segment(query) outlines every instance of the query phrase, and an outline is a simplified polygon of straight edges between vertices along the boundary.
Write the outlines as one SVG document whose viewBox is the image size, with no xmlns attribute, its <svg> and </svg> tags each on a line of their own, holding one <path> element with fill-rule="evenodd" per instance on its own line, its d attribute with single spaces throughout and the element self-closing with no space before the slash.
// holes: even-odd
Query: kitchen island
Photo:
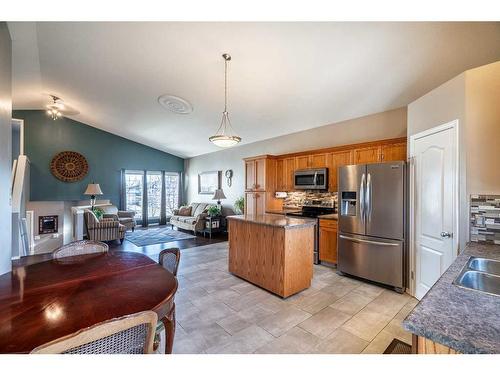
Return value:
<svg viewBox="0 0 500 375">
<path fill-rule="evenodd" d="M 280 296 L 285 298 L 310 287 L 313 274 L 313 265 L 315 221 L 310 219 L 292 218 L 281 215 L 269 214 L 262 215 L 240 215 L 227 217 L 229 237 L 229 272 Z"/>
<path fill-rule="evenodd" d="M 443 353 L 447 354 L 464 353 L 500 353 L 500 296 L 464 288 L 453 283 L 471 256 L 500 260 L 500 246 L 488 244 L 470 243 L 440 278 L 403 322 L 403 327 L 414 335 L 413 346 L 413 351 L 420 354 Z"/>
</svg>

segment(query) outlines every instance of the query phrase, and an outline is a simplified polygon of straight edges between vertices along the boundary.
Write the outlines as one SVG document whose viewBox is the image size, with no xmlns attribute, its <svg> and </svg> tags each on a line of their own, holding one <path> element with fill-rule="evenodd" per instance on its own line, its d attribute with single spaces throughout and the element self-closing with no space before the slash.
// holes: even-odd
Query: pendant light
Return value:
<svg viewBox="0 0 500 375">
<path fill-rule="evenodd" d="M 224 110 L 222 114 L 222 118 L 221 123 L 215 135 L 210 137 L 209 141 L 216 145 L 216 146 L 224 148 L 231 147 L 239 143 L 242 139 L 238 136 L 234 135 L 234 131 L 232 127 L 227 109 L 227 63 L 231 60 L 231 56 L 228 54 L 223 54 L 222 56 L 225 61 L 225 74 L 224 97 L 225 101 Z"/>
</svg>

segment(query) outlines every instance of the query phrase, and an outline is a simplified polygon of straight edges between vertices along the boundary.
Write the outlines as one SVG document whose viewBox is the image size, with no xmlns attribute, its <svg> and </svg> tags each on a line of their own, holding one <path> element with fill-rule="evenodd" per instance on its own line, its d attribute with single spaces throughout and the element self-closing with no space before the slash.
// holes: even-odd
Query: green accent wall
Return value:
<svg viewBox="0 0 500 375">
<path fill-rule="evenodd" d="M 184 172 L 184 159 L 95 128 L 80 122 L 66 118 L 62 118 L 55 121 L 48 117 L 44 111 L 38 110 L 18 110 L 13 112 L 13 118 L 24 119 L 25 133 L 25 152 L 31 162 L 30 169 L 30 201 L 51 201 L 84 200 L 89 198 L 83 194 L 88 183 L 92 182 L 99 183 L 104 194 L 97 199 L 110 199 L 114 205 L 120 205 L 120 175 L 121 169 L 139 170 L 163 170 L 171 172 Z M 50 171 L 50 163 L 54 155 L 62 151 L 75 151 L 81 153 L 86 158 L 89 165 L 89 171 L 86 177 L 79 182 L 69 183 L 61 181 L 54 177 Z"/>
</svg>

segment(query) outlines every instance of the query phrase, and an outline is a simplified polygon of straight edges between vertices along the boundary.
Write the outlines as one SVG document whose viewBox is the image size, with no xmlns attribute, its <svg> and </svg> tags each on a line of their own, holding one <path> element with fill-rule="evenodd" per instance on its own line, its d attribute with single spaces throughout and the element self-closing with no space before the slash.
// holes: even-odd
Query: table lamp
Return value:
<svg viewBox="0 0 500 375">
<path fill-rule="evenodd" d="M 96 200 L 96 195 L 102 195 L 103 193 L 99 185 L 92 182 L 92 183 L 88 185 L 84 193 L 84 195 L 88 195 L 92 196 L 90 198 L 91 208 L 93 211 Z"/>
<path fill-rule="evenodd" d="M 223 199 L 227 199 L 222 189 L 217 189 L 216 188 L 215 193 L 212 199 L 215 200 L 217 200 L 217 204 L 221 209 L 221 200 Z"/>
</svg>

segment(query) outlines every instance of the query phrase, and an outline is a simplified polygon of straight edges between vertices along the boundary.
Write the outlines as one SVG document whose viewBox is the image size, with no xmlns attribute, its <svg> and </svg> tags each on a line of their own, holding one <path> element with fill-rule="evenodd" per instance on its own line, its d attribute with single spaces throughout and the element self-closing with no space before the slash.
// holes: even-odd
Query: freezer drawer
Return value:
<svg viewBox="0 0 500 375">
<path fill-rule="evenodd" d="M 356 235 L 340 232 L 338 242 L 338 270 L 345 273 L 398 288 L 401 291 L 404 287 L 403 269 L 404 247 L 404 241 L 390 240 Z"/>
</svg>

